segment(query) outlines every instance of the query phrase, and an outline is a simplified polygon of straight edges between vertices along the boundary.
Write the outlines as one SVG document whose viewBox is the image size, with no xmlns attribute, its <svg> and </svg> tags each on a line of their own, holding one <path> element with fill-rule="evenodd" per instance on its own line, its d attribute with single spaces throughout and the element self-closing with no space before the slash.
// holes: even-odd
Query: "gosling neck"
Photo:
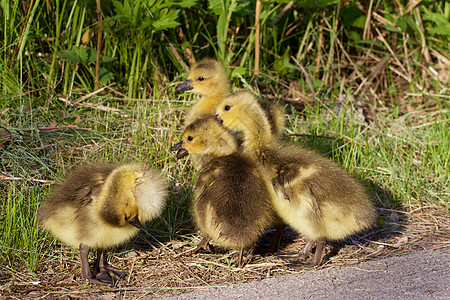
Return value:
<svg viewBox="0 0 450 300">
<path fill-rule="evenodd" d="M 213 93 L 206 95 L 202 95 L 202 98 L 198 101 L 203 103 L 202 104 L 202 105 L 207 106 L 213 106 L 214 108 L 215 109 L 223 98 L 227 97 L 229 95 L 228 90 L 221 89 L 219 88 Z"/>
<path fill-rule="evenodd" d="M 244 149 L 260 149 L 268 145 L 272 140 L 272 136 L 271 132 L 270 127 L 266 119 L 257 120 L 253 118 L 248 118 L 245 123 L 244 130 L 243 128 L 244 136 L 244 140 L 243 145 Z"/>
</svg>

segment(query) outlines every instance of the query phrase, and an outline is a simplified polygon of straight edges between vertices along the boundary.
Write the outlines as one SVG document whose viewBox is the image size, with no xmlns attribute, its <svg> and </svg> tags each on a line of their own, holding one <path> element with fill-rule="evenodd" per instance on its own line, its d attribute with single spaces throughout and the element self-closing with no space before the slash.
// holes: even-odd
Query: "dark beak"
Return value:
<svg viewBox="0 0 450 300">
<path fill-rule="evenodd" d="M 178 151 L 176 155 L 177 159 L 179 159 L 189 154 L 189 153 L 186 149 L 182 147 L 183 143 L 183 141 L 180 141 L 180 142 L 176 144 L 171 147 L 171 151 Z"/>
<path fill-rule="evenodd" d="M 222 125 L 223 124 L 223 120 L 218 117 L 218 115 L 217 113 L 214 117 L 214 119 L 218 121 L 218 123 Z"/>
<path fill-rule="evenodd" d="M 140 229 L 141 227 L 142 229 L 142 225 L 139 220 L 137 216 L 136 216 L 134 220 L 130 221 L 129 224 L 133 225 L 135 227 Z"/>
<path fill-rule="evenodd" d="M 187 80 L 185 81 L 177 86 L 176 85 L 176 90 L 177 92 L 186 91 L 192 90 L 194 88 L 191 85 L 191 81 L 189 80 Z"/>
</svg>

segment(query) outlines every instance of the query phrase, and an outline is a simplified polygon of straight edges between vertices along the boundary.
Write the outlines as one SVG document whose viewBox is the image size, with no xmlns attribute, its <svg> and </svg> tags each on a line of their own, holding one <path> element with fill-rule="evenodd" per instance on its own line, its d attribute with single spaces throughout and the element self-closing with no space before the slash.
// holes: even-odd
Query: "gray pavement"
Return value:
<svg viewBox="0 0 450 300">
<path fill-rule="evenodd" d="M 313 299 L 444 299 L 450 299 L 450 248 L 420 252 L 399 256 L 388 257 L 350 266 L 324 269 L 269 279 L 258 282 L 242 283 L 221 288 L 214 288 L 192 292 L 169 298 L 170 299 Z"/>
</svg>

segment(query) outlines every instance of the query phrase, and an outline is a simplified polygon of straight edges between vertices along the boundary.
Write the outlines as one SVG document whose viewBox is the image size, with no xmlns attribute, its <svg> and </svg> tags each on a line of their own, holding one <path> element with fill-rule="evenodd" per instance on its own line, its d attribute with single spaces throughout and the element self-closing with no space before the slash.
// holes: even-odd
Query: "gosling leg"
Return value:
<svg viewBox="0 0 450 300">
<path fill-rule="evenodd" d="M 315 241 L 309 240 L 308 240 L 306 245 L 305 246 L 299 254 L 299 258 L 305 258 L 309 256 L 312 252 L 312 248 L 314 247 Z"/>
<path fill-rule="evenodd" d="M 238 268 L 242 268 L 243 264 L 243 252 L 244 250 L 242 246 L 239 251 L 239 255 L 237 261 Z"/>
<path fill-rule="evenodd" d="M 199 243 L 197 247 L 193 250 L 193 253 L 197 253 L 202 249 L 206 251 L 213 252 L 214 250 L 212 245 L 210 244 L 209 243 L 210 239 L 206 237 L 204 237 Z"/>
<path fill-rule="evenodd" d="M 81 243 L 79 247 L 81 262 L 81 273 L 83 280 L 89 279 L 92 278 L 92 274 L 89 267 L 88 257 L 89 251 L 89 247 L 86 245 L 82 244 Z"/>
<path fill-rule="evenodd" d="M 83 280 L 87 280 L 91 283 L 104 284 L 112 284 L 112 281 L 108 274 L 105 274 L 109 277 L 110 283 L 103 280 L 103 278 L 98 278 L 92 275 L 92 274 L 89 267 L 88 256 L 89 252 L 89 248 L 87 245 L 81 244 L 80 243 L 79 252 L 80 250 L 81 264 L 81 273 Z"/>
<path fill-rule="evenodd" d="M 322 240 L 320 240 L 316 242 L 316 248 L 313 261 L 312 264 L 312 266 L 316 266 L 320 265 L 322 261 L 322 257 L 323 251 L 326 241 Z"/>
<path fill-rule="evenodd" d="M 238 263 L 240 260 L 240 263 L 238 265 L 239 268 L 242 268 L 246 263 L 250 262 L 253 257 L 253 253 L 256 246 L 256 244 L 254 244 L 247 252 L 247 254 L 245 258 L 243 256 L 243 248 L 240 249 L 239 257 L 242 259 L 239 259 L 238 257 Z"/>
<path fill-rule="evenodd" d="M 283 233 L 284 233 L 285 225 L 286 224 L 280 223 L 275 226 L 276 230 L 272 241 L 270 246 L 269 251 L 271 253 L 275 253 L 278 251 Z"/>
</svg>

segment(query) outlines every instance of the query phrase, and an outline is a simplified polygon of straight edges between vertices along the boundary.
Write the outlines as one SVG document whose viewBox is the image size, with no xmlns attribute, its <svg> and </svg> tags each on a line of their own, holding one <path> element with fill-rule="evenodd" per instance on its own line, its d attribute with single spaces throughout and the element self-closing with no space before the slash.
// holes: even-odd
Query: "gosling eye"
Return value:
<svg viewBox="0 0 450 300">
<path fill-rule="evenodd" d="M 226 105 L 224 108 L 225 111 L 228 111 L 232 108 L 228 105 Z"/>
<path fill-rule="evenodd" d="M 192 141 L 194 138 L 191 136 L 189 136 L 187 137 L 188 141 Z"/>
<path fill-rule="evenodd" d="M 202 77 L 201 75 L 199 78 L 198 76 L 198 81 L 203 81 L 204 79 L 203 75 Z"/>
</svg>

